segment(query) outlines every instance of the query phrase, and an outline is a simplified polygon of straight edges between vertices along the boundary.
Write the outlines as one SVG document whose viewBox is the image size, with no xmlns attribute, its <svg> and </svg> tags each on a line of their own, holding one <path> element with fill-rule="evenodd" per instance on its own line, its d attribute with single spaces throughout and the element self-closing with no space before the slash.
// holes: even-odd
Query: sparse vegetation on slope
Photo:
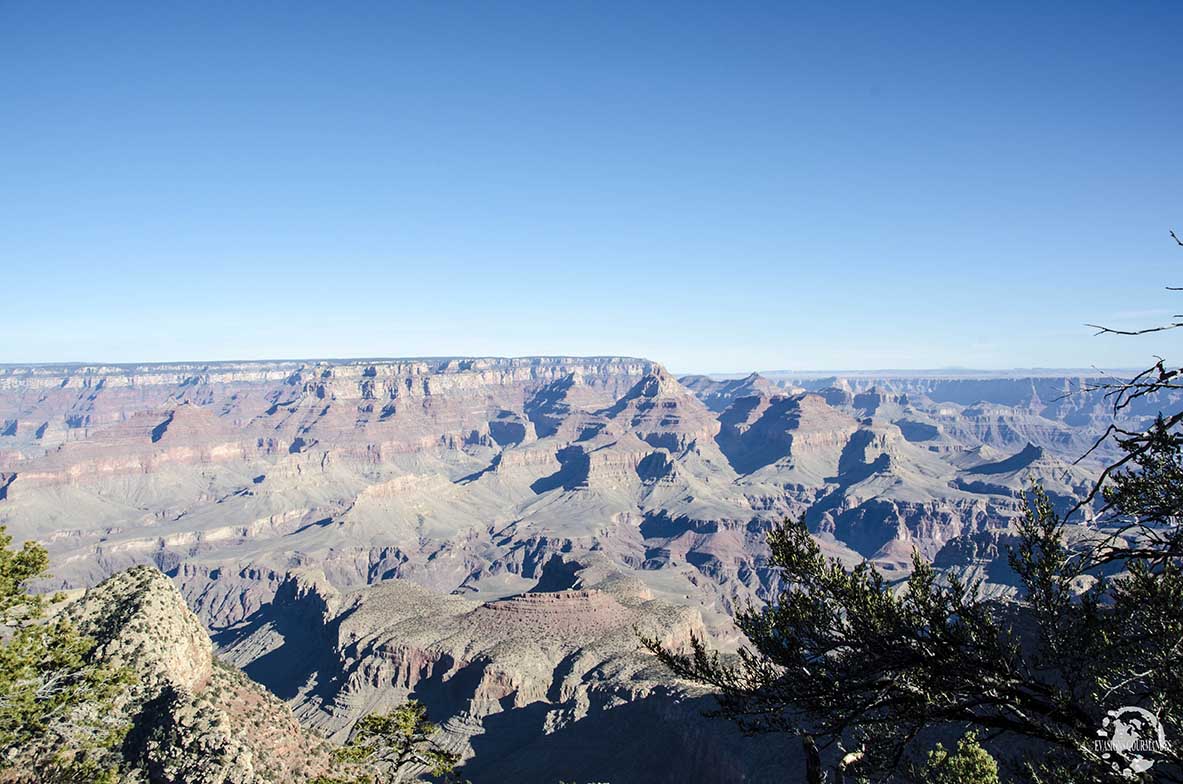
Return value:
<svg viewBox="0 0 1183 784">
<path fill-rule="evenodd" d="M 399 784 L 417 772 L 426 771 L 437 777 L 452 774 L 460 760 L 459 756 L 440 746 L 435 738 L 439 728 L 428 719 L 426 707 L 415 700 L 410 700 L 389 713 L 367 715 L 358 722 L 348 743 L 336 753 L 340 758 L 350 761 L 375 765 L 384 772 L 386 783 Z"/>
<path fill-rule="evenodd" d="M 0 622 L 5 630 L 0 650 L 0 781 L 72 782 L 85 780 L 98 782 L 113 781 L 119 766 L 117 750 L 130 724 L 112 712 L 115 697 L 130 679 L 126 672 L 94 661 L 96 641 L 79 630 L 67 617 L 47 618 L 47 607 L 63 600 L 27 593 L 26 583 L 44 574 L 48 561 L 44 548 L 28 542 L 19 550 L 10 550 L 11 538 L 0 527 Z"/>
<path fill-rule="evenodd" d="M 25 592 L 25 583 L 45 573 L 45 551 L 34 543 L 11 551 L 9 537 L 0 532 L 0 602 L 6 634 L 0 649 L 0 782 L 46 784 L 88 782 L 119 784 L 261 784 L 265 782 L 303 782 L 348 768 L 333 761 L 331 745 L 302 731 L 286 706 L 240 672 L 213 660 L 210 640 L 167 577 L 151 567 L 136 567 L 111 578 L 70 604 Z"/>
</svg>

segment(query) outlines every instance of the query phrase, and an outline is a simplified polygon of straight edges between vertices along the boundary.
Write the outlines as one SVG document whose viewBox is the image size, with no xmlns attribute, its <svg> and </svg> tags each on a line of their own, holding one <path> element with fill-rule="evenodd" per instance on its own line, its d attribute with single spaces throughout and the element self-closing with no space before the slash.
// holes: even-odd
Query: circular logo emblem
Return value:
<svg viewBox="0 0 1183 784">
<path fill-rule="evenodd" d="M 1115 771 L 1124 777 L 1131 779 L 1150 769 L 1155 761 L 1154 757 L 1168 747 L 1163 728 L 1157 717 L 1149 711 L 1137 706 L 1125 706 L 1108 712 L 1097 734 L 1102 738 L 1095 743 L 1096 749 Z"/>
</svg>

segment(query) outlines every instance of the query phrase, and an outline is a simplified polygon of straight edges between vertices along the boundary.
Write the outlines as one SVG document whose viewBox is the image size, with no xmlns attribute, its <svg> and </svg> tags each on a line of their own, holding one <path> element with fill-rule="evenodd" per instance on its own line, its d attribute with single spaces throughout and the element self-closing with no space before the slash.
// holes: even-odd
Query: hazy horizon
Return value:
<svg viewBox="0 0 1183 784">
<path fill-rule="evenodd" d="M 670 366 L 659 358 L 621 353 L 608 353 L 595 355 L 550 354 L 506 355 L 477 355 L 471 354 L 384 356 L 265 357 L 230 359 L 185 359 L 138 361 L 77 360 L 53 362 L 0 362 L 0 368 L 61 368 L 190 365 L 207 366 L 274 363 L 285 364 L 314 363 L 338 363 L 347 364 L 418 361 L 530 359 L 568 357 L 578 359 L 620 358 L 655 362 L 677 377 L 700 375 L 716 378 L 742 377 L 754 373 L 774 378 L 779 377 L 818 378 L 842 375 L 919 377 L 930 376 L 966 377 L 981 376 L 1013 377 L 1032 376 L 1132 374 L 1145 369 L 1138 367 L 1057 367 L 1053 366 L 1011 367 L 970 367 L 958 366 L 919 368 L 887 367 L 841 368 L 741 368 L 726 370 L 687 369 Z"/>
</svg>

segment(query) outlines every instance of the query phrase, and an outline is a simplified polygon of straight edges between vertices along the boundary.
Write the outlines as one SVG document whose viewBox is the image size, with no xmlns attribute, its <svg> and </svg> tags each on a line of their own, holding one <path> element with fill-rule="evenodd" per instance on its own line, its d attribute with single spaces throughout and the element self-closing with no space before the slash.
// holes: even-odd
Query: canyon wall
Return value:
<svg viewBox="0 0 1183 784">
<path fill-rule="evenodd" d="M 705 698 L 673 683 L 639 652 L 634 628 L 650 624 L 675 644 L 694 632 L 731 651 L 740 642 L 729 618 L 738 604 L 775 597 L 780 578 L 768 565 L 765 532 L 785 516 L 804 517 L 825 551 L 850 563 L 868 559 L 892 579 L 907 577 L 914 549 L 943 567 L 985 574 L 1000 594 L 1014 590 L 1003 548 L 1033 478 L 1065 509 L 1095 481 L 1097 462 L 1074 464 L 1105 424 L 1105 401 L 1090 379 L 710 378 L 675 378 L 653 361 L 623 358 L 434 359 L 0 368 L 0 521 L 15 537 L 47 544 L 53 577 L 43 587 L 82 588 L 139 563 L 168 573 L 224 654 L 289 702 L 304 725 L 341 736 L 359 715 L 412 695 L 428 700 L 477 783 L 524 770 L 517 749 L 540 748 L 538 775 L 559 776 L 576 730 L 613 738 L 612 714 L 636 722 L 681 715 Z M 694 747 L 698 723 L 662 735 L 668 751 L 698 761 L 699 780 L 774 780 L 780 768 L 734 739 Z M 608 753 L 580 757 L 579 771 L 612 764 Z M 1139 424 L 1160 401 L 1149 400 L 1126 421 Z"/>
</svg>

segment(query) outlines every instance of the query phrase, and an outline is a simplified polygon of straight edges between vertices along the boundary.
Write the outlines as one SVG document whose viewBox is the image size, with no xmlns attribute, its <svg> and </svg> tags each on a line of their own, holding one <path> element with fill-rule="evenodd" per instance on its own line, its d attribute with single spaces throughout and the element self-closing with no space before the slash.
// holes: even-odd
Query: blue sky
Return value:
<svg viewBox="0 0 1183 784">
<path fill-rule="evenodd" d="M 1183 310 L 1183 302 L 1161 286 L 1183 283 L 1183 253 L 1166 234 L 1183 223 L 1183 5 L 1176 3 L 898 4 L 471 2 L 411 3 L 0 3 L 0 362 L 442 355 L 625 354 L 655 358 L 678 372 L 797 368 L 1133 366 L 1176 347 L 1174 336 L 1133 340 L 1092 337 L 1084 321 L 1137 326 Z"/>
</svg>

